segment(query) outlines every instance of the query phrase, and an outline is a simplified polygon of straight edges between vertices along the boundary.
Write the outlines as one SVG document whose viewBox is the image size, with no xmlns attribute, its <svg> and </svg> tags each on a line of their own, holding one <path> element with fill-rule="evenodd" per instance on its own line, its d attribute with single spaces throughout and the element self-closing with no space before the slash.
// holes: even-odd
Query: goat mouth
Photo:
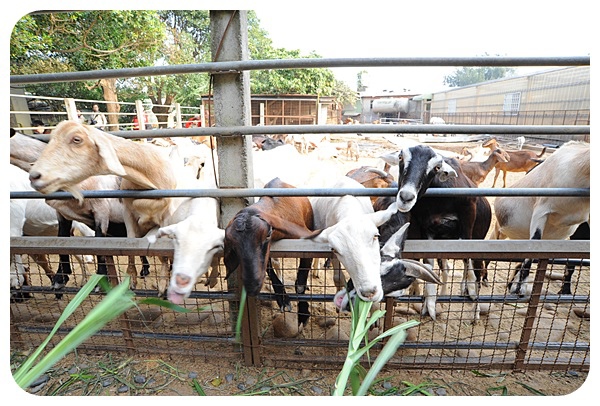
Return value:
<svg viewBox="0 0 600 406">
<path fill-rule="evenodd" d="M 174 291 L 169 289 L 167 293 L 167 299 L 172 303 L 178 305 L 183 305 L 186 297 L 186 295 L 178 292 L 174 292 Z"/>
<path fill-rule="evenodd" d="M 30 182 L 30 183 L 33 188 L 41 193 L 46 194 L 57 192 L 61 189 L 61 184 L 59 179 L 55 179 L 50 181 L 34 180 Z"/>
</svg>

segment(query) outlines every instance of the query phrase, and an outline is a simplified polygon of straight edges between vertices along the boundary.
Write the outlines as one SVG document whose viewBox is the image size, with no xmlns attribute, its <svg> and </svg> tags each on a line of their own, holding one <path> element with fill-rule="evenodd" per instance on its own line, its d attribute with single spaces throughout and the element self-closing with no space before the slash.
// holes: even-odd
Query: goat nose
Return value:
<svg viewBox="0 0 600 406">
<path fill-rule="evenodd" d="M 29 174 L 29 180 L 32 181 L 39 179 L 41 176 L 41 174 L 37 171 L 30 171 Z"/>
<path fill-rule="evenodd" d="M 415 200 L 415 194 L 409 191 L 401 190 L 398 195 L 403 202 L 405 202 L 412 201 L 414 198 Z"/>
<path fill-rule="evenodd" d="M 189 276 L 180 274 L 177 274 L 175 279 L 177 287 L 186 287 L 189 283 L 191 279 Z"/>
<path fill-rule="evenodd" d="M 378 291 L 379 290 L 375 287 L 374 287 L 370 289 L 361 289 L 360 292 L 360 296 L 364 299 L 368 301 L 373 300 L 375 297 Z"/>
</svg>

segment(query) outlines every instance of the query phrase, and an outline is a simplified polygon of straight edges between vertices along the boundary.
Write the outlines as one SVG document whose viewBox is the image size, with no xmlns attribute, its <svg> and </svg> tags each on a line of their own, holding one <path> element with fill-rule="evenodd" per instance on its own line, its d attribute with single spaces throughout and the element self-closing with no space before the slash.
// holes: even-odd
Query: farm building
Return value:
<svg viewBox="0 0 600 406">
<path fill-rule="evenodd" d="M 458 124 L 470 124 L 495 125 L 499 124 L 528 125 L 590 125 L 590 66 L 577 66 L 544 71 L 539 73 L 495 80 L 412 98 L 422 104 L 421 110 L 424 123 L 429 123 L 430 117 L 442 117 L 447 123 Z"/>
<path fill-rule="evenodd" d="M 364 92 L 361 96 L 361 101 L 354 107 L 346 107 L 342 113 L 342 117 L 349 117 L 362 123 L 395 123 L 416 120 L 423 123 L 430 123 L 431 117 L 440 117 L 448 124 L 464 124 L 565 125 L 590 124 L 590 66 L 577 66 L 550 70 L 532 74 L 494 80 L 435 93 L 417 95 L 404 93 L 371 94 Z"/>
<path fill-rule="evenodd" d="M 321 97 L 314 95 L 305 95 L 296 94 L 292 95 L 251 95 L 251 125 L 295 125 L 338 124 L 339 120 L 339 113 L 335 103 L 332 97 Z M 211 99 L 207 96 L 203 96 L 201 101 L 206 115 L 211 110 L 212 104 Z"/>
</svg>

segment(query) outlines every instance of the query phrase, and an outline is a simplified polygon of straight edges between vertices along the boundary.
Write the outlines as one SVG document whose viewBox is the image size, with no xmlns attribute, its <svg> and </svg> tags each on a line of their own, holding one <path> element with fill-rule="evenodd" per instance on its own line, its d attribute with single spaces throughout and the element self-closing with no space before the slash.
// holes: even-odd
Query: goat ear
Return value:
<svg viewBox="0 0 600 406">
<path fill-rule="evenodd" d="M 120 176 L 125 176 L 126 172 L 120 161 L 112 144 L 104 132 L 90 126 L 88 129 L 89 138 L 97 145 L 99 154 L 110 173 Z"/>
<path fill-rule="evenodd" d="M 176 229 L 177 224 L 175 224 L 168 226 L 159 228 L 156 232 L 149 232 L 146 237 L 149 242 L 152 243 L 156 242 L 157 238 L 159 238 L 165 236 L 171 238 L 174 236 Z"/>
<path fill-rule="evenodd" d="M 329 233 L 330 235 L 332 229 L 335 228 L 335 225 L 325 229 L 313 231 L 310 236 L 304 237 L 304 238 L 313 240 L 314 242 L 321 243 L 325 243 L 325 244 L 329 243 Z"/>
<path fill-rule="evenodd" d="M 439 180 L 442 182 L 444 182 L 450 179 L 450 178 L 454 178 L 458 177 L 458 176 L 455 170 L 445 161 L 443 161 L 441 170 L 438 174 Z"/>
<path fill-rule="evenodd" d="M 382 155 L 378 157 L 383 160 L 386 164 L 394 166 L 398 166 L 399 164 L 399 151 L 395 151 L 397 152 L 391 152 Z"/>
<path fill-rule="evenodd" d="M 387 209 L 374 212 L 374 213 L 367 214 L 370 220 L 374 223 L 376 227 L 378 227 L 385 223 L 398 211 L 398 207 L 395 201 L 389 205 Z"/>
<path fill-rule="evenodd" d="M 411 223 L 406 223 L 389 238 L 381 249 L 381 253 L 385 255 L 392 257 L 399 258 L 401 253 L 404 249 L 404 244 L 407 237 L 407 230 Z"/>
<path fill-rule="evenodd" d="M 225 245 L 224 250 L 224 254 L 223 258 L 224 264 L 226 268 L 226 275 L 225 279 L 229 278 L 229 277 L 238 267 L 239 263 L 239 259 L 235 251 Z"/>
</svg>

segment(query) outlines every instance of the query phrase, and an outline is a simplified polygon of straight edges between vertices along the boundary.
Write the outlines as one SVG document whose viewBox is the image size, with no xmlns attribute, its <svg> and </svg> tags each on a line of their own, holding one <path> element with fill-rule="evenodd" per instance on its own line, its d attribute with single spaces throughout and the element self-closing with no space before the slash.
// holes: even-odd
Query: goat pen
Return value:
<svg viewBox="0 0 600 406">
<path fill-rule="evenodd" d="M 434 323 L 424 319 L 388 364 L 406 368 L 532 370 L 590 370 L 590 306 L 590 241 L 407 241 L 404 253 L 405 258 L 436 258 L 454 260 L 471 257 L 489 260 L 490 279 L 478 299 L 482 307 L 482 331 L 469 323 L 471 299 L 458 296 L 460 279 L 450 277 L 447 296 L 438 296 L 441 319 Z M 180 353 L 188 356 L 242 359 L 247 365 L 303 365 L 338 368 L 345 356 L 349 316 L 334 311 L 331 272 L 319 260 L 333 257 L 330 247 L 305 241 L 282 240 L 272 245 L 271 257 L 281 259 L 285 286 L 292 286 L 298 258 L 311 257 L 319 264 L 309 280 L 309 291 L 304 294 L 290 294 L 291 301 L 306 300 L 311 304 L 311 320 L 300 336 L 287 337 L 274 334 L 271 322 L 278 314 L 272 305 L 273 297 L 267 292 L 247 300 L 242 327 L 242 343 L 235 342 L 234 327 L 239 307 L 238 282 L 234 277 L 224 280 L 224 267 L 219 256 L 220 278 L 213 289 L 199 283 L 191 295 L 190 313 L 181 313 L 153 307 L 141 307 L 112 322 L 81 346 L 79 350 L 169 353 Z M 254 61 L 240 60 L 244 35 L 223 38 L 233 55 L 221 54 L 222 61 L 196 65 L 168 66 L 121 70 L 16 76 L 10 78 L 13 84 L 202 72 L 213 73 L 217 127 L 127 132 L 117 130 L 113 134 L 128 138 L 215 135 L 218 141 L 220 190 L 207 192 L 221 198 L 222 223 L 226 223 L 253 196 L 282 194 L 282 190 L 252 190 L 248 179 L 248 135 L 290 133 L 406 133 L 571 134 L 589 134 L 589 126 L 465 125 L 419 127 L 379 125 L 336 126 L 330 125 L 249 127 L 246 111 L 249 91 L 241 85 L 248 70 L 344 66 L 500 66 L 589 65 L 590 58 L 445 58 L 313 59 Z M 55 291 L 42 284 L 35 265 L 30 265 L 32 284 L 10 294 L 32 293 L 33 299 L 11 303 L 11 349 L 36 346 L 47 336 L 63 308 L 77 291 L 85 277 L 74 269 L 74 284 L 65 288 L 63 300 L 55 300 Z M 114 255 L 117 268 L 127 255 L 172 256 L 172 242 L 160 240 L 150 247 L 145 239 L 11 237 L 10 254 L 99 254 Z M 519 258 L 538 258 L 532 297 L 527 300 L 506 294 L 506 283 Z M 423 301 L 421 296 L 405 296 L 380 303 L 386 312 L 382 329 L 420 315 L 413 309 Z M 122 197 L 138 193 L 153 197 L 190 195 L 199 197 L 207 190 L 84 192 L 84 197 Z M 544 192 L 555 195 L 589 195 L 589 190 L 493 190 L 484 188 L 473 191 L 455 190 L 450 193 L 479 193 L 486 196 L 515 195 Z M 577 268 L 573 281 L 573 295 L 557 295 L 556 280 L 544 278 L 561 272 L 567 262 Z M 224 28 L 239 29 L 239 23 L 228 26 L 229 12 L 211 12 L 211 28 L 215 34 L 215 48 Z M 157 295 L 154 271 L 135 292 L 138 297 Z M 309 196 L 340 195 L 340 191 L 299 188 L 290 193 Z M 69 323 L 59 330 L 57 339 L 66 334 L 85 315 L 85 309 L 78 309 Z M 11 193 L 11 198 L 42 197 L 37 193 Z M 366 189 L 365 195 L 385 195 L 392 191 Z M 93 295 L 88 299 L 90 306 L 101 299 L 101 295 Z M 46 198 L 67 198 L 61 191 Z M 230 109 L 217 110 L 220 105 L 235 106 Z M 241 166 L 227 165 L 223 162 L 241 162 Z M 293 312 L 286 312 L 283 317 L 297 317 Z"/>
</svg>

